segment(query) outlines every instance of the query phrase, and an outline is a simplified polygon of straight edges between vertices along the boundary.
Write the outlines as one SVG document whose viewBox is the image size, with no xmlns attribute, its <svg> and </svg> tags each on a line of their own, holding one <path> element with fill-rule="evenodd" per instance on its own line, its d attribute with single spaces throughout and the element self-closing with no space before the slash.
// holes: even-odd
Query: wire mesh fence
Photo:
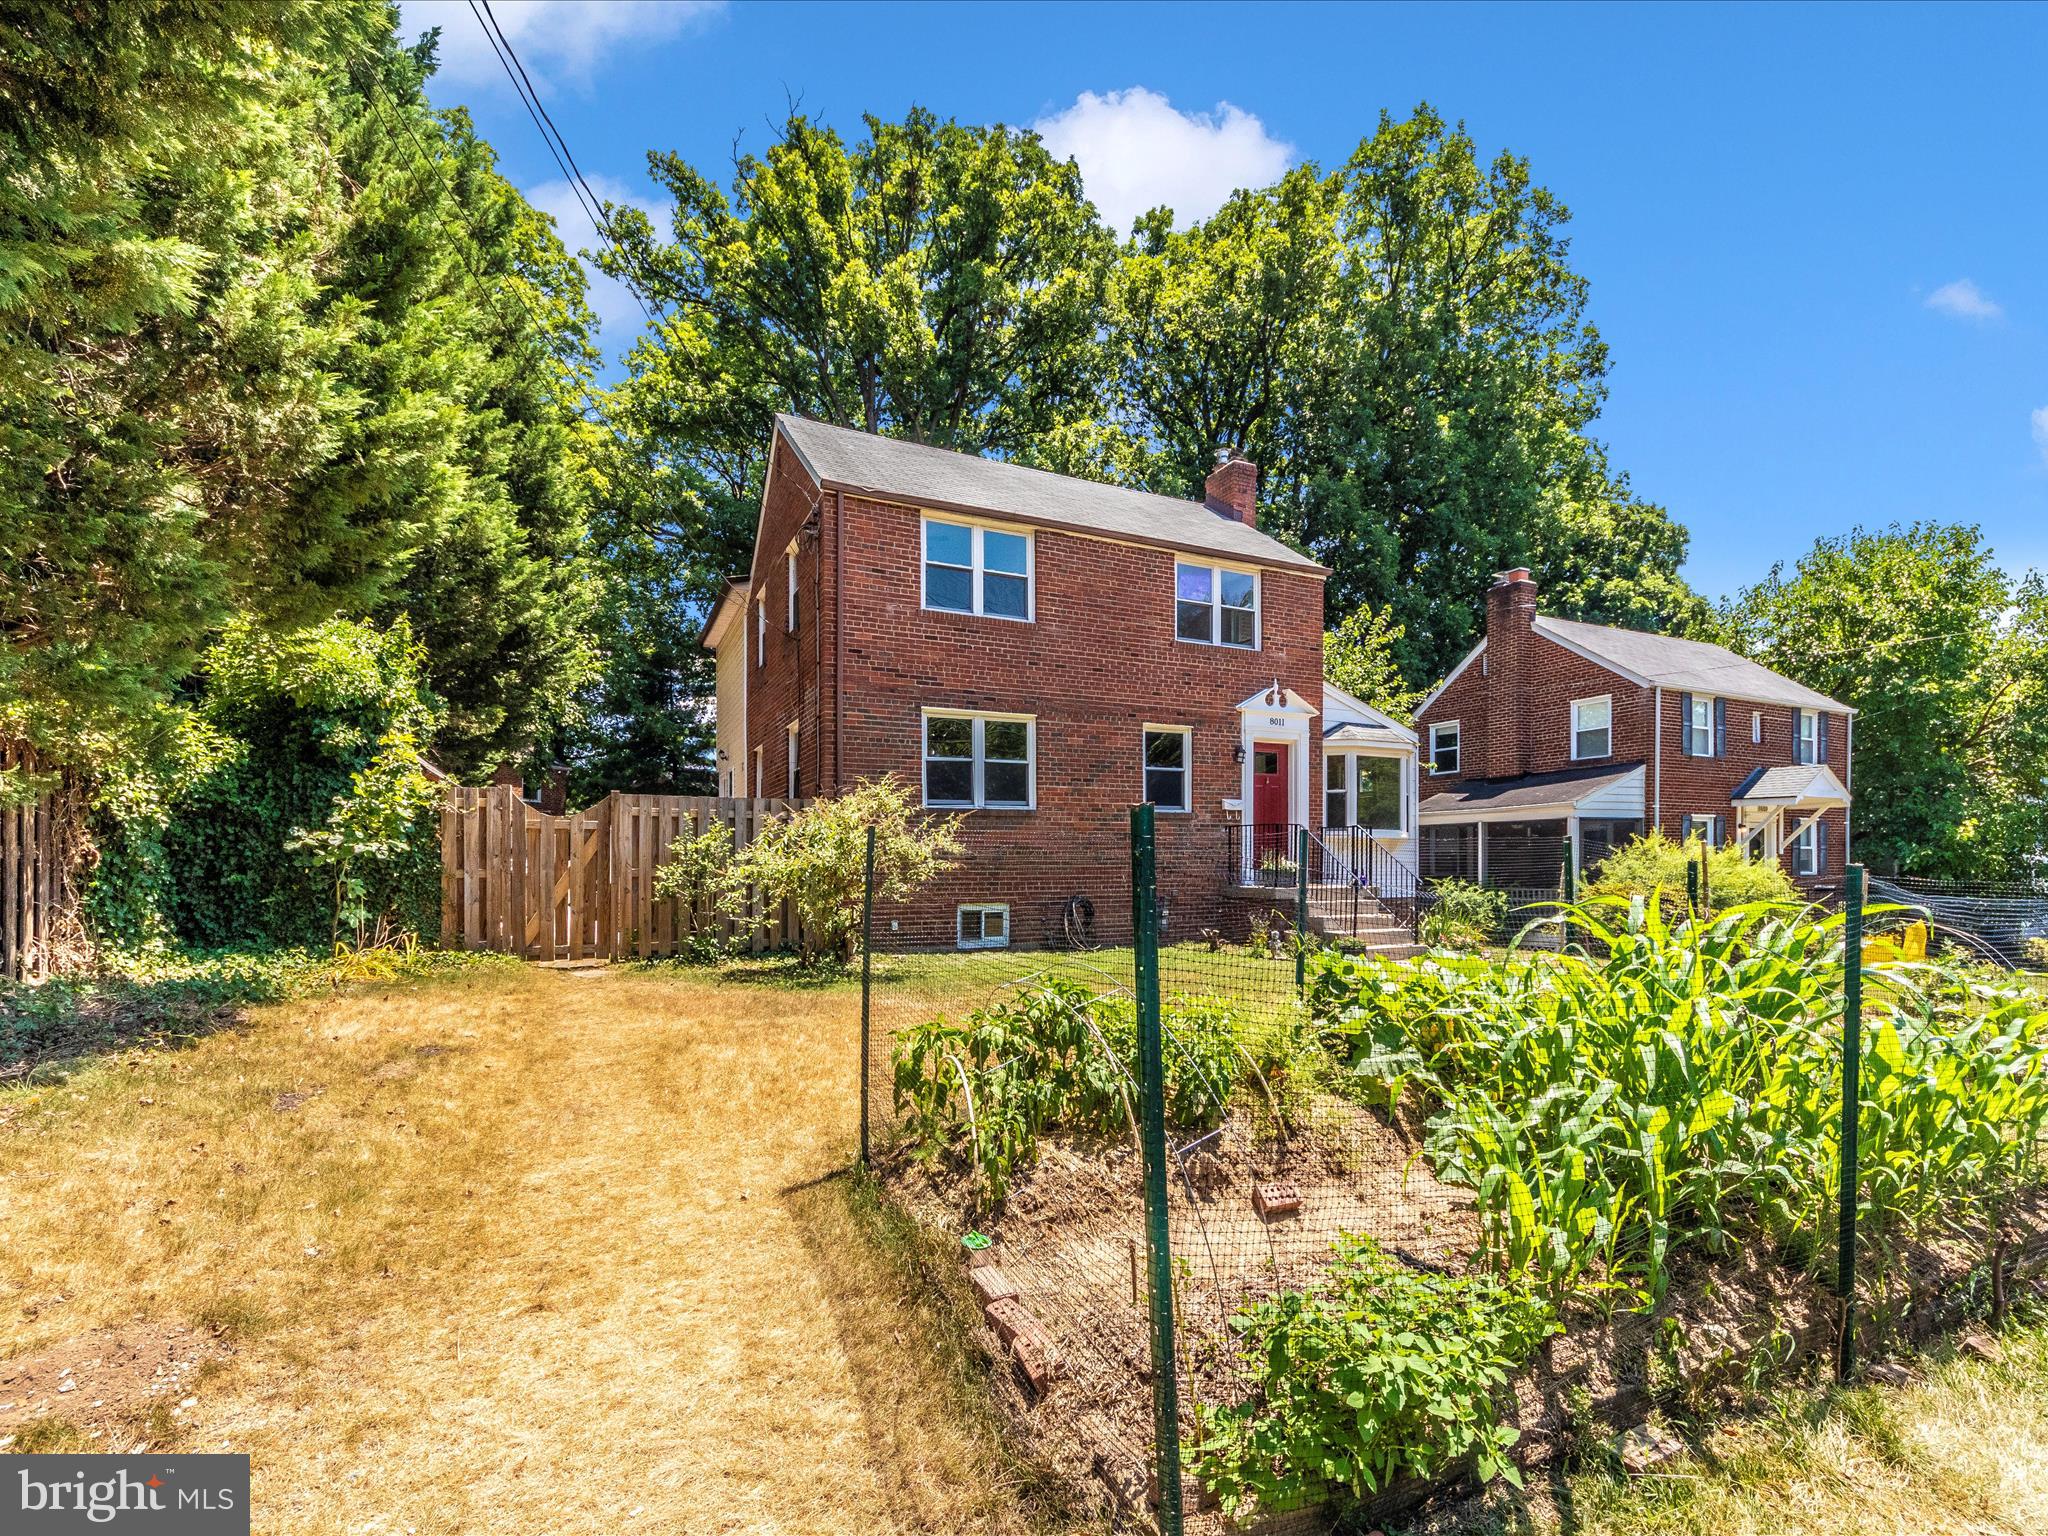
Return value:
<svg viewBox="0 0 2048 1536">
<path fill-rule="evenodd" d="M 1909 905 L 1924 911 L 1938 934 L 1963 948 L 1987 951 L 2011 964 L 2048 971 L 2048 882 L 2026 882 L 1936 879 L 1901 875 L 1872 878 L 1872 894 L 1876 899 Z"/>
<path fill-rule="evenodd" d="M 1428 892 L 1295 830 L 1286 838 L 1219 828 L 1212 856 L 1135 860 L 1130 912 L 1090 926 L 1123 942 L 1026 950 L 982 918 L 953 953 L 898 953 L 874 930 L 866 952 L 863 1141 L 874 1174 L 900 1206 L 958 1243 L 1017 1427 L 1036 1457 L 1093 1497 L 1164 1529 L 1327 1529 L 1334 1508 L 1380 1515 L 1429 1487 L 1561 1448 L 1585 1433 L 1585 1412 L 1627 1425 L 1672 1381 L 1695 1390 L 1850 1348 L 1850 1318 L 1880 1347 L 2048 1259 L 2040 1154 L 2048 1113 L 2048 1017 L 2038 996 L 1873 970 L 1879 1000 L 1867 1061 L 1858 1048 L 1862 941 L 1850 925 L 1735 912 L 1692 923 L 1617 911 L 1561 919 L 1553 888 L 1513 893 L 1486 953 L 1414 955 L 1414 935 L 1348 919 L 1355 898 L 1428 916 Z"/>
</svg>

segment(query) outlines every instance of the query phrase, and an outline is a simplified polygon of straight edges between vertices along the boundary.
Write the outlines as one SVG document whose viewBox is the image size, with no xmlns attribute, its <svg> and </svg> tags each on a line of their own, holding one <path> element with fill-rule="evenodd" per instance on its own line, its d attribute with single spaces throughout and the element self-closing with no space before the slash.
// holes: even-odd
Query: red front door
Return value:
<svg viewBox="0 0 2048 1536">
<path fill-rule="evenodd" d="M 1253 747 L 1253 774 L 1252 819 L 1263 833 L 1270 829 L 1284 829 L 1290 821 L 1289 790 L 1289 746 L 1285 743 L 1255 743 Z M 1283 832 L 1280 841 L 1283 847 L 1285 841 Z"/>
</svg>

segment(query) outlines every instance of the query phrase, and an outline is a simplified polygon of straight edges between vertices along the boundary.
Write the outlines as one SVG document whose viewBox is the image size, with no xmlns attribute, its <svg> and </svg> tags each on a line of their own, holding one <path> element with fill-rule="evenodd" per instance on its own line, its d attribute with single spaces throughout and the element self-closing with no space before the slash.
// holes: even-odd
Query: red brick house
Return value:
<svg viewBox="0 0 2048 1536">
<path fill-rule="evenodd" d="M 718 776 L 722 794 L 812 796 L 890 772 L 919 788 L 925 806 L 964 813 L 967 858 L 908 909 L 877 914 L 892 941 L 925 945 L 1030 944 L 1058 939 L 1083 902 L 1103 937 L 1129 932 L 1128 809 L 1143 798 L 1158 806 L 1160 881 L 1171 930 L 1187 933 L 1212 920 L 1232 854 L 1254 823 L 1286 829 L 1318 823 L 1329 805 L 1384 804 L 1391 783 L 1400 843 L 1412 835 L 1412 733 L 1348 701 L 1326 710 L 1322 674 L 1324 568 L 1257 528 L 1255 466 L 1233 459 L 1209 475 L 1205 502 L 1184 501 L 783 416 L 777 418 L 750 575 L 717 606 L 704 640 L 718 655 Z M 1323 717 L 1340 738 L 1325 765 Z"/>
<path fill-rule="evenodd" d="M 1848 859 L 1853 710 L 1719 645 L 1541 616 L 1528 570 L 1505 572 L 1488 593 L 1486 636 L 1419 705 L 1416 723 L 1421 761 L 1420 859 L 1423 878 L 1459 877 L 1502 886 L 1555 886 L 1567 843 L 1586 870 L 1615 845 L 1649 828 L 1781 859 L 1794 878 L 1809 885 L 1834 883 Z"/>
</svg>

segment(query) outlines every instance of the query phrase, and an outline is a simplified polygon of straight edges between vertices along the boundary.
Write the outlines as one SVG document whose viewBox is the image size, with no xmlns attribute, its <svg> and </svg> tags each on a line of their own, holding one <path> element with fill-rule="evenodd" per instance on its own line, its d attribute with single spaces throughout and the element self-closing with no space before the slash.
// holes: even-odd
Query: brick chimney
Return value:
<svg viewBox="0 0 2048 1536">
<path fill-rule="evenodd" d="M 1485 654 L 1487 715 L 1479 766 L 1481 775 L 1490 779 L 1514 778 L 1528 772 L 1526 684 L 1530 670 L 1537 589 L 1527 568 L 1517 568 L 1498 574 L 1487 595 L 1487 633 Z"/>
<path fill-rule="evenodd" d="M 1209 473 L 1205 482 L 1205 503 L 1211 511 L 1253 527 L 1257 526 L 1256 498 L 1258 477 L 1257 466 L 1239 454 L 1232 453 Z"/>
</svg>

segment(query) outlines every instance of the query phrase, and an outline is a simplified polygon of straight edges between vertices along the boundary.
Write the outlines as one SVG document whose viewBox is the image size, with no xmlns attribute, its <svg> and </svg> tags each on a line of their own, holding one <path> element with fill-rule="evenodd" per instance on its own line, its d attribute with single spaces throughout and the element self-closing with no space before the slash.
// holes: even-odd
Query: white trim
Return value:
<svg viewBox="0 0 2048 1536">
<path fill-rule="evenodd" d="M 798 543 L 793 538 L 785 550 L 786 572 L 786 600 L 785 633 L 794 633 L 797 627 L 798 578 L 797 565 Z"/>
<path fill-rule="evenodd" d="M 1429 723 L 1426 750 L 1421 760 L 1428 775 L 1434 777 L 1451 777 L 1463 775 L 1463 762 L 1461 720 L 1455 718 L 1447 721 L 1437 721 Z M 1438 770 L 1436 766 L 1438 732 L 1447 730 L 1452 732 L 1456 738 L 1457 763 L 1449 770 Z"/>
<path fill-rule="evenodd" d="M 1752 729 L 1751 740 L 1753 745 L 1761 745 L 1762 739 L 1761 710 L 1752 710 Z"/>
<path fill-rule="evenodd" d="M 935 707 L 923 707 L 919 713 L 920 797 L 925 808 L 952 810 L 1036 811 L 1036 715 Z M 935 718 L 968 720 L 971 724 L 970 749 L 972 800 L 932 802 L 928 796 L 928 722 Z M 1026 732 L 1027 801 L 1021 804 L 1009 801 L 990 803 L 986 798 L 985 775 L 986 766 L 985 727 L 989 723 L 1024 723 Z M 956 757 L 941 761 L 963 761 Z"/>
<path fill-rule="evenodd" d="M 765 665 L 766 645 L 766 622 L 765 589 L 754 592 L 753 599 L 755 614 L 755 666 L 759 667 Z"/>
<path fill-rule="evenodd" d="M 1342 723 L 1351 723 L 1342 719 L 1347 713 L 1367 717 L 1367 723 L 1377 723 L 1412 744 L 1416 742 L 1417 735 L 1412 723 L 1405 723 L 1325 680 L 1323 687 L 1324 694 L 1323 717 L 1326 721 L 1334 719 Z"/>
<path fill-rule="evenodd" d="M 1333 748 L 1326 745 L 1323 755 L 1325 767 L 1318 805 L 1324 828 L 1356 829 L 1375 839 L 1406 838 L 1412 834 L 1408 825 L 1410 808 L 1408 776 L 1404 765 L 1411 755 L 1398 749 L 1342 746 Z M 1358 761 L 1361 757 L 1391 762 L 1397 765 L 1397 813 L 1395 825 L 1367 827 L 1358 822 Z M 1343 783 L 1338 791 L 1345 797 L 1343 821 L 1331 822 L 1328 816 L 1328 802 L 1333 792 L 1327 781 L 1332 763 L 1342 764 Z"/>
<path fill-rule="evenodd" d="M 1036 593 L 1035 533 L 1029 529 L 964 515 L 942 514 L 920 508 L 920 560 L 917 574 L 921 609 L 925 611 L 1021 623 L 1035 623 Z M 933 523 L 966 529 L 970 532 L 969 572 L 972 607 L 964 609 L 932 604 L 928 599 L 927 571 L 932 562 L 929 535 Z M 1022 539 L 1025 547 L 1023 579 L 1026 585 L 1026 614 L 1019 616 L 985 611 L 985 535 L 990 531 Z M 949 570 L 964 569 L 951 562 L 937 562 Z M 1017 573 L 997 572 L 999 576 L 1015 577 Z"/>
<path fill-rule="evenodd" d="M 1651 830 L 1662 832 L 1661 800 L 1662 706 L 1663 688 L 1659 685 L 1653 689 L 1653 749 L 1654 771 L 1653 806 Z"/>
<path fill-rule="evenodd" d="M 1153 803 L 1157 812 L 1164 814 L 1191 814 L 1193 810 L 1193 766 L 1192 729 L 1190 725 L 1144 722 L 1140 728 L 1140 747 L 1139 798 L 1141 802 Z M 1183 803 L 1177 807 L 1151 802 L 1148 781 L 1152 768 L 1146 758 L 1146 737 L 1152 734 L 1178 734 L 1182 739 L 1182 762 L 1181 766 Z"/>
<path fill-rule="evenodd" d="M 1614 723 L 1612 693 L 1571 699 L 1569 709 L 1570 761 L 1595 761 L 1613 756 Z M 1601 728 L 1606 736 L 1606 750 L 1599 753 L 1582 754 L 1579 750 L 1579 738 L 1582 731 L 1593 729 L 1579 725 L 1579 712 L 1582 707 L 1598 703 L 1606 712 L 1605 724 Z"/>
<path fill-rule="evenodd" d="M 956 905 L 956 948 L 965 950 L 1009 947 L 1012 937 L 1012 927 L 1009 904 L 996 902 L 973 902 Z M 1001 937 L 993 939 L 984 937 L 970 941 L 965 937 L 964 927 L 966 915 L 970 913 L 980 914 L 1001 913 L 1003 920 Z"/>
<path fill-rule="evenodd" d="M 764 798 L 765 744 L 758 743 L 753 746 L 753 795 L 755 799 Z"/>
<path fill-rule="evenodd" d="M 1415 719 L 1419 722 L 1430 706 L 1466 669 L 1486 649 L 1483 638 L 1431 691 L 1424 695 L 1415 710 Z"/>
<path fill-rule="evenodd" d="M 793 718 L 786 726 L 787 763 L 786 768 L 786 794 L 789 799 L 796 799 L 800 756 L 800 722 Z"/>
<path fill-rule="evenodd" d="M 1248 823 L 1255 814 L 1253 787 L 1253 754 L 1258 742 L 1285 743 L 1289 751 L 1289 823 L 1309 826 L 1320 787 L 1310 781 L 1310 759 L 1313 754 L 1313 738 L 1310 722 L 1319 712 L 1307 699 L 1290 689 L 1265 688 L 1237 704 L 1240 720 L 1240 744 L 1244 750 L 1236 812 Z"/>
<path fill-rule="evenodd" d="M 1263 649 L 1263 582 L 1260 568 L 1224 560 L 1199 561 L 1181 558 L 1176 554 L 1173 572 L 1171 624 L 1175 643 L 1203 645 L 1236 651 L 1258 651 Z M 1179 633 L 1179 571 L 1183 566 L 1207 571 L 1211 579 L 1211 594 L 1208 602 L 1211 638 L 1204 640 L 1189 639 Z M 1249 576 L 1252 581 L 1252 599 L 1253 640 L 1249 647 L 1222 640 L 1222 617 L 1225 607 L 1222 601 L 1222 575 L 1226 572 Z M 1232 607 L 1229 611 L 1240 612 L 1244 610 Z"/>
</svg>

